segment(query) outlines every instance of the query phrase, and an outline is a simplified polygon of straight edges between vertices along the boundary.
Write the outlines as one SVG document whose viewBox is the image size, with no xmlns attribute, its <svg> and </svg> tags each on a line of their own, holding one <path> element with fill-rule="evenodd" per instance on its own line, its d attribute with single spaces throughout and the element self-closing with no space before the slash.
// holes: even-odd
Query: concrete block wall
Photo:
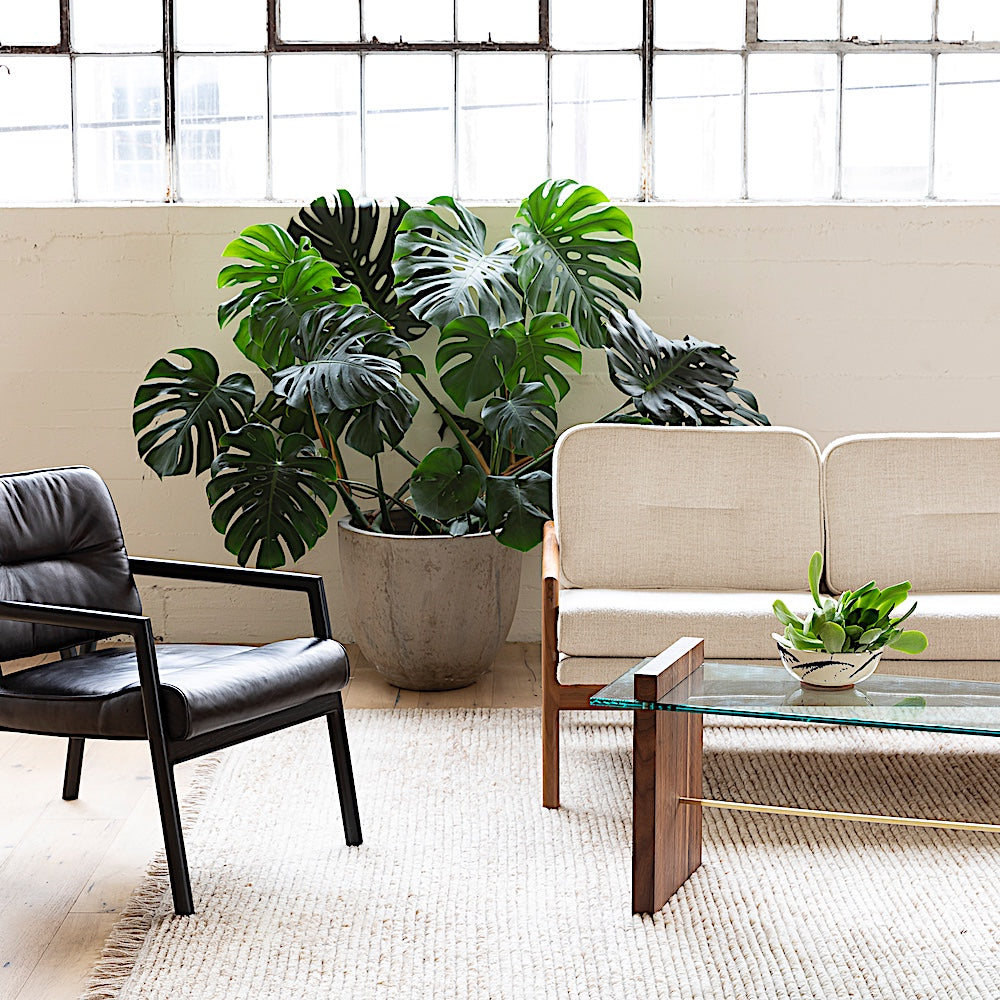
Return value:
<svg viewBox="0 0 1000 1000">
<path fill-rule="evenodd" d="M 630 206 L 643 261 L 642 315 L 660 334 L 679 337 L 687 334 L 725 344 L 773 422 L 804 428 L 822 444 L 845 433 L 895 430 L 994 430 L 1000 428 L 1000 206 L 733 205 L 729 206 Z M 247 367 L 215 320 L 221 250 L 244 226 L 259 222 L 286 224 L 295 206 L 56 207 L 0 209 L 0 470 L 12 471 L 66 464 L 90 464 L 108 480 L 121 515 L 127 543 L 132 553 L 232 563 L 209 519 L 203 476 L 160 481 L 137 457 L 130 421 L 133 391 L 152 362 L 174 347 L 202 346 L 216 354 L 224 371 Z M 295 597 L 144 581 L 144 596 L 158 632 L 168 638 L 263 641 L 297 632 L 308 623 L 306 604 Z M 620 403 L 599 352 L 588 352 L 584 369 L 560 409 L 561 427 L 596 418 Z M 539 638 L 538 551 L 525 556 L 520 604 L 511 639 L 529 641 Z M 342 594 L 335 533 L 331 531 L 298 566 L 325 575 L 335 621 Z M 514 208 L 490 206 L 478 210 L 497 240 L 507 233 Z M 436 422 L 425 412 L 417 429 L 417 451 L 436 442 Z"/>
</svg>

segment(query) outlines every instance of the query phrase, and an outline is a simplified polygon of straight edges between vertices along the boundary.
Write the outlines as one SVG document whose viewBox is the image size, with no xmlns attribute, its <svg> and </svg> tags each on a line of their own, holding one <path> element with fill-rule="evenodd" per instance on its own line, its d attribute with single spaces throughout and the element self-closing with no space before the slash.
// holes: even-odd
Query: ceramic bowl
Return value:
<svg viewBox="0 0 1000 1000">
<path fill-rule="evenodd" d="M 790 649 L 778 643 L 780 658 L 787 671 L 804 686 L 827 688 L 849 688 L 869 677 L 877 668 L 883 650 L 833 654 L 823 651 Z"/>
</svg>

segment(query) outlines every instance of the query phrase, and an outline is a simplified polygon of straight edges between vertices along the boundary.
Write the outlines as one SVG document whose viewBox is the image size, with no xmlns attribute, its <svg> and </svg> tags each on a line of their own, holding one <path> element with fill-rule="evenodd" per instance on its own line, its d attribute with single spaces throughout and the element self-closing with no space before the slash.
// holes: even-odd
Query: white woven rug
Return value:
<svg viewBox="0 0 1000 1000">
<path fill-rule="evenodd" d="M 404 711 L 347 713 L 366 841 L 360 849 L 345 848 L 324 724 L 303 726 L 224 753 L 196 822 L 187 825 L 197 915 L 174 918 L 160 868 L 142 888 L 96 974 L 89 997 L 287 1000 L 331 996 L 351 1000 L 610 998 L 857 998 L 979 1000 L 1000 996 L 1000 837 L 706 812 L 704 865 L 660 914 L 635 918 L 630 912 L 630 727 L 602 720 L 564 726 L 562 810 L 546 812 L 540 805 L 539 714 L 531 710 Z M 707 727 L 706 792 L 717 797 L 987 821 L 1000 819 L 1000 749 L 989 739 L 780 725 Z"/>
</svg>

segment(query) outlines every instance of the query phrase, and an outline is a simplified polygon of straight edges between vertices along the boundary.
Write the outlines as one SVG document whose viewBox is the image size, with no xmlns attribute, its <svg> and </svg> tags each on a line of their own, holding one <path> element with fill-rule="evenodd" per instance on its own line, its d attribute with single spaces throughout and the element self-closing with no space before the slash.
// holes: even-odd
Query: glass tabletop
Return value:
<svg viewBox="0 0 1000 1000">
<path fill-rule="evenodd" d="M 1000 683 L 891 675 L 878 671 L 861 684 L 846 690 L 804 688 L 780 666 L 745 663 L 706 662 L 654 704 L 635 700 L 632 674 L 649 660 L 644 660 L 590 698 L 593 706 L 632 710 L 651 709 L 705 714 L 802 721 L 981 735 L 1000 736 Z"/>
</svg>

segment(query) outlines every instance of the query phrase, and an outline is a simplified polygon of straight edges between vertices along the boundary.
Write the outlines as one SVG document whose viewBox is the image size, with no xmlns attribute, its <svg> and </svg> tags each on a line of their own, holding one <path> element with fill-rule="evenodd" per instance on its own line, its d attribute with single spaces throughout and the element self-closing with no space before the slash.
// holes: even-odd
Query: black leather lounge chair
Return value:
<svg viewBox="0 0 1000 1000">
<path fill-rule="evenodd" d="M 350 675 L 345 649 L 333 639 L 321 576 L 128 557 L 117 514 L 106 485 L 92 469 L 76 467 L 0 476 L 0 662 L 59 651 L 62 659 L 0 676 L 0 730 L 69 737 L 63 799 L 78 797 L 84 743 L 87 738 L 149 740 L 175 911 L 187 915 L 194 911 L 173 775 L 177 763 L 324 715 L 328 724 L 347 844 L 358 845 L 362 839 L 341 695 Z M 149 617 L 144 617 L 133 574 L 302 591 L 308 596 L 313 635 L 258 646 L 155 644 Z M 133 645 L 97 649 L 97 640 L 120 634 L 130 635 Z"/>
</svg>

